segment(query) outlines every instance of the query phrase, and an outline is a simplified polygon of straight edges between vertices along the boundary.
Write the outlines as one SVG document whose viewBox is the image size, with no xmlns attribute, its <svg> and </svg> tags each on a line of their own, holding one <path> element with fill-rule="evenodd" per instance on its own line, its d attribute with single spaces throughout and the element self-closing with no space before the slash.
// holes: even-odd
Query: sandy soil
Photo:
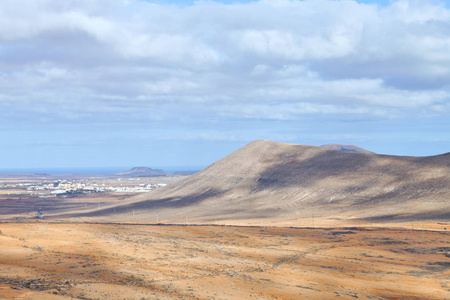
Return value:
<svg viewBox="0 0 450 300">
<path fill-rule="evenodd" d="M 2 299 L 309 299 L 450 299 L 450 240 L 448 232 L 418 231 L 408 230 L 309 229 L 259 227 L 199 226 L 146 226 L 115 224 L 72 224 L 35 222 L 31 223 L 0 223 L 0 294 Z"/>
</svg>

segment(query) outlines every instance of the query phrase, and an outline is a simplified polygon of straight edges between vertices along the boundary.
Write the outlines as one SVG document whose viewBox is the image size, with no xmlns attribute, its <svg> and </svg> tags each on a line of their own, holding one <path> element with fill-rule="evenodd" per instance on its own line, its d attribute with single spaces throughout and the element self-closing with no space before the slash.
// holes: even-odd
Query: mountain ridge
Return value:
<svg viewBox="0 0 450 300">
<path fill-rule="evenodd" d="M 112 207 L 89 212 L 90 216 L 103 216 L 107 218 L 123 219 L 130 210 L 139 210 L 141 219 L 147 219 L 156 214 L 170 216 L 172 220 L 186 215 L 195 223 L 210 223 L 218 219 L 229 224 L 254 224 L 258 219 L 273 224 L 293 225 L 314 215 L 326 222 L 348 221 L 357 222 L 408 222 L 424 219 L 431 220 L 450 220 L 450 212 L 448 201 L 450 197 L 450 154 L 426 157 L 394 156 L 355 152 L 340 152 L 321 147 L 279 143 L 265 140 L 258 140 L 248 144 L 190 177 L 156 191 L 131 198 L 115 207 L 116 215 L 112 214 Z"/>
<path fill-rule="evenodd" d="M 326 144 L 319 147 L 322 147 L 327 148 L 333 150 L 345 152 L 353 152 L 370 153 L 374 153 L 374 152 L 364 149 L 354 145 L 350 145 L 332 144 Z"/>
<path fill-rule="evenodd" d="M 163 170 L 159 169 L 154 169 L 147 167 L 134 167 L 130 169 L 130 170 L 122 172 L 117 172 L 112 175 L 118 176 L 129 177 L 144 177 L 149 176 L 147 177 L 154 176 L 165 176 L 169 175 L 169 173 Z"/>
</svg>

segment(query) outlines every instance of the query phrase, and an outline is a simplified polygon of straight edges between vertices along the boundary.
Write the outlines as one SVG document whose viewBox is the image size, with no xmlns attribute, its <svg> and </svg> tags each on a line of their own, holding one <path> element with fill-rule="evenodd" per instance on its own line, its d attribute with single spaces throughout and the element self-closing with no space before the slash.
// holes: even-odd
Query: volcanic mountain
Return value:
<svg viewBox="0 0 450 300">
<path fill-rule="evenodd" d="M 427 220 L 435 222 L 445 222 L 450 220 L 450 153 L 427 157 L 408 157 L 381 155 L 370 153 L 336 151 L 321 147 L 287 144 L 263 140 L 257 140 L 245 146 L 190 177 L 160 189 L 133 197 L 118 205 L 107 207 L 97 210 L 73 212 L 67 216 L 78 217 L 88 216 L 106 220 L 133 220 L 141 222 L 196 223 L 289 225 L 293 226 L 316 225 L 332 225 L 343 222 L 347 224 L 395 222 L 406 223 Z"/>
<path fill-rule="evenodd" d="M 124 177 L 144 177 L 161 176 L 165 176 L 170 174 L 168 173 L 163 170 L 157 169 L 153 169 L 146 167 L 135 167 L 127 171 L 114 173 L 114 175 Z"/>
</svg>

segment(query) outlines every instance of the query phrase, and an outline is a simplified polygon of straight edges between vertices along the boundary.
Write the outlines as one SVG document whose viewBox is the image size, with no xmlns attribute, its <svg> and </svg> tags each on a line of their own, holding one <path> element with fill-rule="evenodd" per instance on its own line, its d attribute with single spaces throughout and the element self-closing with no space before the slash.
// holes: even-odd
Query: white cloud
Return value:
<svg viewBox="0 0 450 300">
<path fill-rule="evenodd" d="M 309 0 L 301 1 L 273 0 L 227 5 L 209 1 L 200 1 L 188 6 L 162 5 L 135 0 L 124 1 L 84 0 L 65 2 L 53 0 L 3 0 L 0 4 L 0 86 L 2 93 L 0 105 L 17 108 L 17 112 L 26 110 L 48 120 L 47 113 L 57 119 L 78 117 L 88 122 L 100 118 L 121 120 L 133 114 L 137 121 L 152 116 L 159 119 L 167 117 L 176 105 L 183 106 L 186 117 L 198 118 L 199 105 L 203 105 L 202 112 L 221 117 L 291 120 L 305 114 L 346 114 L 396 117 L 404 109 L 447 114 L 450 95 L 450 40 L 449 36 L 450 12 L 444 5 L 431 1 L 397 1 L 386 7 L 359 4 L 354 1 Z M 164 114 L 155 113 L 155 104 Z"/>
</svg>

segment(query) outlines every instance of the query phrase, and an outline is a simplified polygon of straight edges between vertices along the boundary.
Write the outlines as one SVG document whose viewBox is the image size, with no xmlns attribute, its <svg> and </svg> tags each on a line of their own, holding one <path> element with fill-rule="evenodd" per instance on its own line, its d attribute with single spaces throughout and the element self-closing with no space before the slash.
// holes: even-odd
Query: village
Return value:
<svg viewBox="0 0 450 300">
<path fill-rule="evenodd" d="M 93 207 L 100 207 L 109 203 L 120 201 L 139 194 L 150 192 L 185 178 L 185 175 L 150 176 L 130 177 L 110 175 L 42 175 L 18 174 L 0 174 L 0 210 L 4 216 L 0 220 L 39 219 L 53 211 Z"/>
<path fill-rule="evenodd" d="M 47 180 L 32 182 L 13 183 L 0 185 L 0 190 L 8 191 L 8 195 L 13 194 L 18 194 L 42 197 L 48 197 L 64 195 L 71 195 L 97 193 L 111 192 L 124 193 L 143 193 L 166 186 L 166 183 L 157 183 L 153 181 L 149 182 L 148 178 L 127 178 L 105 179 L 70 179 Z"/>
</svg>

